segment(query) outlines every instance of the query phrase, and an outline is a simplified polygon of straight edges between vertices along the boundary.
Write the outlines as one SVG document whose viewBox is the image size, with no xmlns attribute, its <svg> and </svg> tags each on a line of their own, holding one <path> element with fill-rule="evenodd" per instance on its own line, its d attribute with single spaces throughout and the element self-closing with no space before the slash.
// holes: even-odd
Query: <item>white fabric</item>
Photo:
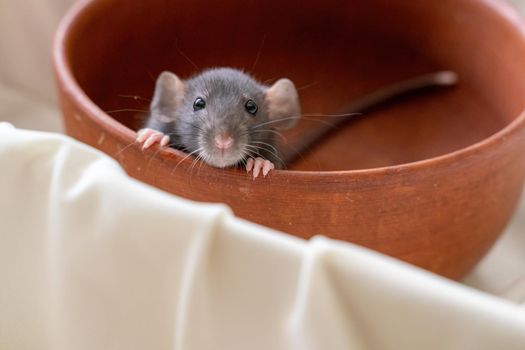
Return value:
<svg viewBox="0 0 525 350">
<path fill-rule="evenodd" d="M 128 178 L 115 162 L 97 151 L 60 135 L 17 130 L 5 123 L 0 125 L 0 194 L 0 278 L 3 287 L 0 291 L 0 348 L 5 349 L 406 349 L 523 349 L 525 342 L 525 309 L 416 269 L 408 265 L 355 246 L 318 237 L 308 243 L 234 218 L 225 206 L 193 203 L 161 192 Z"/>
<path fill-rule="evenodd" d="M 233 218 L 225 206 L 192 203 L 160 192 L 127 178 L 117 164 L 93 150 L 59 135 L 16 130 L 5 123 L 0 126 L 0 349 L 305 349 L 525 349 L 525 197 L 511 225 L 492 250 L 464 282 L 478 290 L 448 281 L 356 246 L 319 238 L 306 242 Z M 59 18 L 74 0 L 0 0 L 0 120 L 8 120 L 18 127 L 55 131 L 61 130 L 49 58 L 52 34 Z M 525 9 L 525 0 L 514 0 L 516 4 Z"/>
</svg>

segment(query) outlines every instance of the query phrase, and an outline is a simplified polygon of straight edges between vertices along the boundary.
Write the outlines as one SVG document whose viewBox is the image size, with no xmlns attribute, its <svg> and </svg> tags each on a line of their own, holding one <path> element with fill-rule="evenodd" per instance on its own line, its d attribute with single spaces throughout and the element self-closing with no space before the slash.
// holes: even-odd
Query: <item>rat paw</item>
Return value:
<svg viewBox="0 0 525 350">
<path fill-rule="evenodd" d="M 146 149 L 156 143 L 159 143 L 161 147 L 167 146 L 170 140 L 169 135 L 164 135 L 162 132 L 148 128 L 138 130 L 136 141 L 137 142 L 142 144 L 142 149 Z"/>
<path fill-rule="evenodd" d="M 249 158 L 247 161 L 246 166 L 246 170 L 248 173 L 253 170 L 253 179 L 257 178 L 261 171 L 262 171 L 264 177 L 266 177 L 270 170 L 275 169 L 275 167 L 273 163 L 268 160 L 263 159 L 263 158 L 258 157 L 256 158 Z"/>
</svg>

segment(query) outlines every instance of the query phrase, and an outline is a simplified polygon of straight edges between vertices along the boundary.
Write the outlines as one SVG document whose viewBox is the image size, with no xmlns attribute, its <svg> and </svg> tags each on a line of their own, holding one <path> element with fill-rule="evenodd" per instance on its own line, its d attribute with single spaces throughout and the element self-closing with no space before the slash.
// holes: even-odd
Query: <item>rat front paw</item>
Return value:
<svg viewBox="0 0 525 350">
<path fill-rule="evenodd" d="M 258 157 L 256 158 L 249 158 L 247 161 L 246 166 L 246 170 L 248 173 L 253 170 L 253 179 L 257 178 L 261 171 L 262 171 L 264 177 L 266 177 L 270 170 L 275 169 L 275 167 L 273 163 L 268 160 L 263 159 L 263 158 Z"/>
<path fill-rule="evenodd" d="M 159 131 L 152 129 L 146 128 L 138 131 L 136 141 L 137 142 L 142 144 L 142 149 L 146 149 L 153 145 L 153 144 L 158 143 L 163 147 L 169 143 L 170 139 L 168 135 L 166 135 Z"/>
</svg>

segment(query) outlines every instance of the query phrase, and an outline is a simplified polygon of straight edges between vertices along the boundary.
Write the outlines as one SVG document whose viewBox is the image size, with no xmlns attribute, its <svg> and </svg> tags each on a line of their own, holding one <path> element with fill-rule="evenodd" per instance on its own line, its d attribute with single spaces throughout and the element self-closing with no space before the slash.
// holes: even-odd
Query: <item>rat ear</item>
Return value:
<svg viewBox="0 0 525 350">
<path fill-rule="evenodd" d="M 285 130 L 294 126 L 300 117 L 300 107 L 298 93 L 292 81 L 288 79 L 284 78 L 279 80 L 266 90 L 265 97 L 268 107 L 268 112 L 270 120 L 276 122 L 271 124 L 271 125 L 280 130 Z"/>
<path fill-rule="evenodd" d="M 184 94 L 184 83 L 174 74 L 168 71 L 163 71 L 157 79 L 154 95 L 150 107 L 153 115 L 157 115 L 160 117 L 164 116 L 171 117 L 172 112 L 181 104 Z"/>
</svg>

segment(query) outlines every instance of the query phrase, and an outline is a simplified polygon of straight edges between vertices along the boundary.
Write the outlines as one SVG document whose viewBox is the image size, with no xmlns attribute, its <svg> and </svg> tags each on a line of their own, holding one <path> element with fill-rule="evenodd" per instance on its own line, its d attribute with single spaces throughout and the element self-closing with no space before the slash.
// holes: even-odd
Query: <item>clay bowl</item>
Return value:
<svg viewBox="0 0 525 350">
<path fill-rule="evenodd" d="M 521 114 L 525 101 L 525 34 L 523 24 L 509 7 L 497 1 L 454 0 L 415 2 L 383 0 L 323 1 L 252 1 L 230 0 L 215 3 L 203 1 L 164 1 L 94 0 L 81 3 L 69 12 L 58 31 L 54 53 L 54 64 L 67 133 L 117 159 L 131 176 L 171 193 L 199 201 L 227 203 L 239 217 L 305 238 L 321 234 L 363 245 L 452 278 L 460 278 L 485 254 L 509 221 L 518 200 L 525 175 L 525 116 Z M 299 87 L 304 113 L 332 113 L 361 95 L 398 80 L 441 69 L 456 70 L 462 82 L 457 87 L 411 97 L 353 120 L 284 171 L 274 171 L 268 178 L 253 180 L 242 170 L 212 168 L 194 161 L 175 149 L 143 151 L 133 143 L 157 75 L 165 68 L 185 77 L 208 66 L 230 66 L 243 68 L 264 82 L 287 76 Z"/>
</svg>

